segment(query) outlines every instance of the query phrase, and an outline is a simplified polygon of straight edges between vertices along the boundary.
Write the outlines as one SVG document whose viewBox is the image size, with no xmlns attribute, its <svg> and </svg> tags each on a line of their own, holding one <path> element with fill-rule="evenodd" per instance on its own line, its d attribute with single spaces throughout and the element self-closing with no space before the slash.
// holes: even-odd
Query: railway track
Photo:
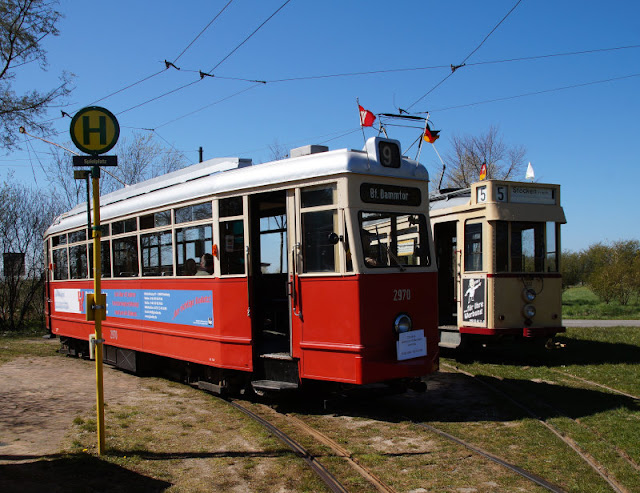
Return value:
<svg viewBox="0 0 640 493">
<path fill-rule="evenodd" d="M 606 385 L 601 384 L 569 373 L 552 368 L 547 369 L 552 372 L 587 384 L 591 386 L 601 388 L 613 393 L 626 397 L 631 399 L 640 401 L 640 397 L 635 395 L 624 392 Z"/>
<path fill-rule="evenodd" d="M 332 492 L 344 492 L 348 491 L 341 482 L 322 465 L 310 452 L 273 423 L 254 412 L 237 400 L 225 399 L 229 404 L 246 414 L 259 423 L 294 451 L 312 469 Z M 269 406 L 261 405 L 263 410 L 274 414 L 286 420 L 297 428 L 313 438 L 318 442 L 328 447 L 338 457 L 344 460 L 377 491 L 383 493 L 392 493 L 396 491 L 381 480 L 371 471 L 354 458 L 350 452 L 336 442 L 319 431 L 311 427 L 298 418 L 289 414 L 279 413 Z"/>
<path fill-rule="evenodd" d="M 506 392 L 500 388 L 473 374 L 446 363 L 441 362 L 441 367 L 463 374 L 471 378 L 475 381 L 488 388 L 493 392 L 500 395 L 534 419 L 535 419 L 568 446 L 612 488 L 616 493 L 627 493 L 629 490 L 623 485 L 599 462 L 573 440 L 564 434 L 557 428 L 541 417 L 529 407 L 512 396 L 512 392 Z M 543 404 L 551 409 L 556 413 L 584 427 L 586 426 L 579 421 L 570 417 L 544 401 L 540 400 Z M 625 455 L 621 455 L 619 450 L 610 444 L 608 445 L 635 469 L 638 469 L 638 465 L 629 457 Z M 509 387 L 505 382 L 500 384 Z M 494 378 L 500 379 L 500 377 L 493 375 Z M 559 373 L 566 375 L 563 371 Z"/>
<path fill-rule="evenodd" d="M 554 493 L 562 493 L 566 490 L 564 490 L 541 477 L 515 465 L 510 463 L 503 459 L 482 449 L 448 433 L 432 425 L 424 423 L 415 423 L 416 425 L 426 429 L 448 440 L 463 446 L 472 451 L 504 467 L 530 481 Z"/>
</svg>

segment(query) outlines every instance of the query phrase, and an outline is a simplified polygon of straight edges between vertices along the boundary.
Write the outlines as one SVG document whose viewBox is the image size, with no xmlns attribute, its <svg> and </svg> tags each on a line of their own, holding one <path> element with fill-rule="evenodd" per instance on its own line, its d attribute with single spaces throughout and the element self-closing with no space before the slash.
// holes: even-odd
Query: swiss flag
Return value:
<svg viewBox="0 0 640 493">
<path fill-rule="evenodd" d="M 375 115 L 371 112 L 365 109 L 361 106 L 359 104 L 359 109 L 361 126 L 367 127 L 371 127 L 376 119 Z"/>
</svg>

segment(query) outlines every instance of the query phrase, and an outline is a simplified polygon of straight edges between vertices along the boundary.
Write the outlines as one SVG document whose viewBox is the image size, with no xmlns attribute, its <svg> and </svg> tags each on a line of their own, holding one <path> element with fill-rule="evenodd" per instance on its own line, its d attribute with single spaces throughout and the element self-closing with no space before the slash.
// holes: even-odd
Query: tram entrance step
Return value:
<svg viewBox="0 0 640 493">
<path fill-rule="evenodd" d="M 260 358 L 266 359 L 283 360 L 292 361 L 293 359 L 291 355 L 287 353 L 267 353 L 269 354 L 264 354 L 260 355 Z"/>
<path fill-rule="evenodd" d="M 459 332 L 455 331 L 449 331 L 440 326 L 440 339 L 439 346 L 446 348 L 457 348 L 461 343 L 461 337 Z"/>
<path fill-rule="evenodd" d="M 214 394 L 220 395 L 224 394 L 225 389 L 220 385 L 205 381 L 198 381 L 197 386 L 199 389 L 207 391 Z"/>
<path fill-rule="evenodd" d="M 259 380 L 257 381 L 252 381 L 251 384 L 253 388 L 257 390 L 270 391 L 274 391 L 293 390 L 298 389 L 298 384 L 296 383 L 278 381 L 270 380 Z"/>
</svg>

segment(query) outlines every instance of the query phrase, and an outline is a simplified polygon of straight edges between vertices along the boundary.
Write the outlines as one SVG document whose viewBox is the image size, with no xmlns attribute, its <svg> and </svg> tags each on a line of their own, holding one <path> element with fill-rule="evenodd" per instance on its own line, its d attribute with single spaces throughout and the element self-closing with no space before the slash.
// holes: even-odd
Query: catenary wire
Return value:
<svg viewBox="0 0 640 493">
<path fill-rule="evenodd" d="M 207 73 L 212 73 L 234 53 L 243 45 L 264 26 L 268 22 L 288 4 L 292 0 L 287 0 L 273 13 L 259 26 L 227 55 L 211 69 Z"/>
<path fill-rule="evenodd" d="M 218 104 L 241 94 L 257 87 L 262 86 L 261 82 L 253 85 L 242 90 L 225 97 L 214 102 L 206 105 L 197 109 L 156 126 L 155 126 L 153 130 L 163 127 L 181 119 L 199 112 L 205 109 Z"/>
<path fill-rule="evenodd" d="M 515 99 L 530 96 L 554 92 L 582 87 L 627 79 L 631 78 L 640 77 L 640 73 L 639 73 L 617 77 L 583 83 L 543 90 L 530 92 L 518 95 L 510 96 L 477 102 L 434 109 L 429 112 L 439 112 L 485 104 Z"/>
<path fill-rule="evenodd" d="M 200 32 L 183 50 L 173 61 L 173 64 L 177 62 L 195 42 L 218 18 L 227 8 L 234 0 L 229 0 L 228 2 L 214 17 Z"/>
<path fill-rule="evenodd" d="M 447 80 L 455 73 L 457 69 L 462 67 L 471 56 L 476 53 L 479 49 L 496 30 L 516 8 L 520 4 L 522 0 L 518 0 L 515 4 L 511 9 L 498 23 L 489 33 L 476 48 L 469 53 L 464 59 L 461 64 L 455 66 L 451 64 L 451 72 L 433 87 L 422 96 L 415 101 L 407 107 L 407 110 L 411 108 L 421 101 L 430 94 Z"/>
</svg>

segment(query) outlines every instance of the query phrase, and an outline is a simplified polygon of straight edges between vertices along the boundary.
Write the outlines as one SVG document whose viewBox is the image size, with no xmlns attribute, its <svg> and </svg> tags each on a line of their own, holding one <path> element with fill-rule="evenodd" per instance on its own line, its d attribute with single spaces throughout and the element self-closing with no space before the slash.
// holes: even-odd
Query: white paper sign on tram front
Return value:
<svg viewBox="0 0 640 493">
<path fill-rule="evenodd" d="M 426 338 L 424 335 L 424 330 L 415 330 L 399 334 L 399 339 L 397 342 L 397 360 L 405 360 L 428 355 L 427 354 Z"/>
</svg>

